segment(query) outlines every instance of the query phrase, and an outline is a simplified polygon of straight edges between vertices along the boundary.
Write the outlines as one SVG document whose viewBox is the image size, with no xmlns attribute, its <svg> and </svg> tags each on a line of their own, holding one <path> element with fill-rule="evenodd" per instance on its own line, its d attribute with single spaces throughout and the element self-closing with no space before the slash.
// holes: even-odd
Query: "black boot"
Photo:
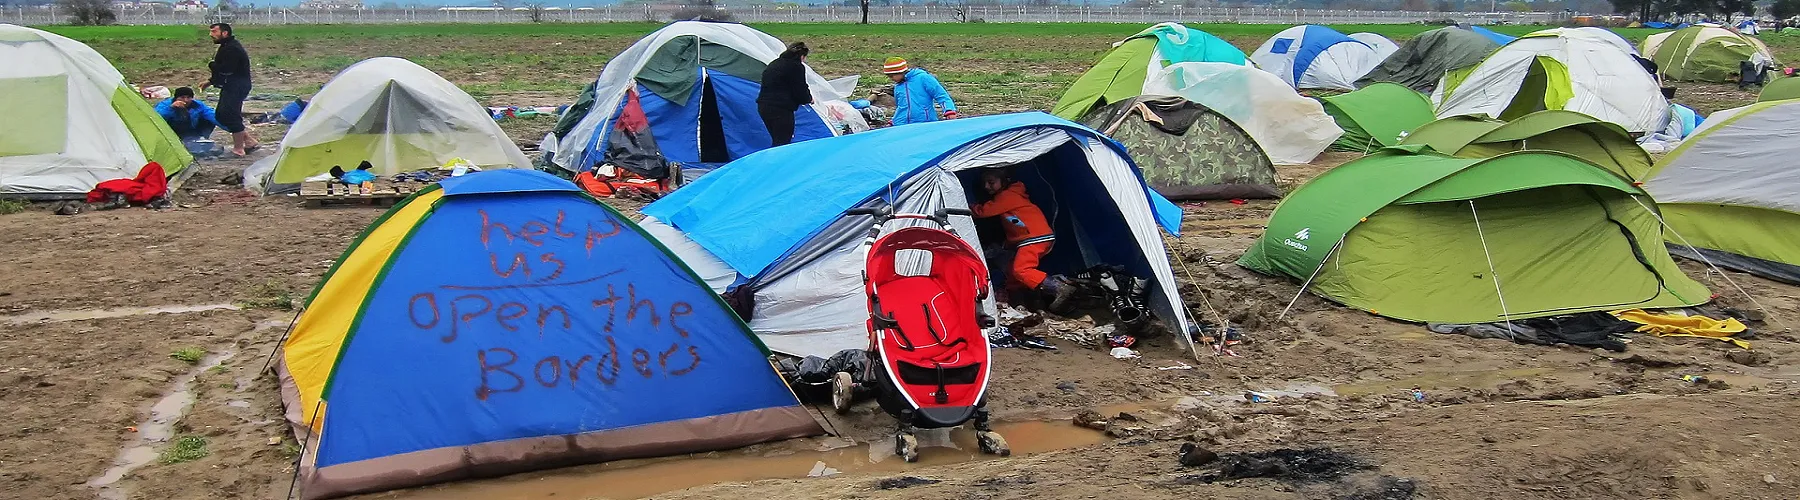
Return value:
<svg viewBox="0 0 1800 500">
<path fill-rule="evenodd" d="M 1050 275 L 1038 287 L 1038 291 L 1042 293 L 1049 301 L 1047 309 L 1052 312 L 1061 313 L 1074 294 L 1075 290 L 1065 277 L 1058 275 Z"/>
</svg>

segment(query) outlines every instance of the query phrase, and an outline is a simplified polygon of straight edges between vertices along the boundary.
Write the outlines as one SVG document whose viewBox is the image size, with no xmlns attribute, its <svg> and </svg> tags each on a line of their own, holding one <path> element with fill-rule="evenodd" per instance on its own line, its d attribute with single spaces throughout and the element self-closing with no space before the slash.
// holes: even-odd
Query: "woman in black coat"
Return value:
<svg viewBox="0 0 1800 500">
<path fill-rule="evenodd" d="M 761 86 L 757 100 L 758 110 L 772 140 L 772 147 L 792 143 L 795 128 L 795 113 L 799 107 L 814 102 L 805 78 L 806 70 L 804 63 L 810 50 L 803 42 L 794 42 L 778 58 L 768 64 L 762 75 Z"/>
</svg>

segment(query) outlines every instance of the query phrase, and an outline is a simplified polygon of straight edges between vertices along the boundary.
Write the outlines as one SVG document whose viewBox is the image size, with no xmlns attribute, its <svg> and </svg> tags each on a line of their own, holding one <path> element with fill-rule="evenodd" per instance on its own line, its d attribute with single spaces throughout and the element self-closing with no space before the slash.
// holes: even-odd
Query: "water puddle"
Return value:
<svg viewBox="0 0 1800 500">
<path fill-rule="evenodd" d="M 895 455 L 892 439 L 868 444 L 851 444 L 844 439 L 795 440 L 792 447 L 753 455 L 728 452 L 653 459 L 619 461 L 567 470 L 521 474 L 512 476 L 418 488 L 380 496 L 385 499 L 506 500 L 589 498 L 602 493 L 608 499 L 634 499 L 703 485 L 770 479 L 788 479 L 848 474 L 895 473 L 925 467 L 981 460 L 1008 460 L 980 453 L 972 431 L 961 428 L 953 430 L 942 429 L 918 433 L 921 446 L 919 462 L 908 464 Z M 1102 433 L 1060 422 L 1029 421 L 996 424 L 994 429 L 1005 437 L 1013 450 L 1013 457 L 1098 444 L 1108 439 Z"/>
<path fill-rule="evenodd" d="M 130 307 L 107 309 L 34 312 L 9 316 L 0 316 L 0 322 L 12 324 L 41 323 L 74 321 L 126 317 L 143 315 L 189 313 L 219 310 L 239 310 L 238 306 L 226 303 L 218 304 L 174 306 Z"/>
<path fill-rule="evenodd" d="M 190 387 L 197 376 L 206 370 L 219 365 L 233 356 L 233 351 L 205 356 L 191 371 L 179 378 L 167 394 L 151 407 L 149 418 L 138 424 L 135 438 L 125 445 L 109 470 L 87 482 L 88 486 L 100 488 L 100 497 L 109 500 L 124 500 L 127 493 L 116 487 L 116 483 L 131 472 L 155 460 L 158 455 L 157 447 L 173 437 L 173 425 L 187 410 L 194 400 Z"/>
<path fill-rule="evenodd" d="M 1329 389 L 1339 395 L 1347 397 L 1366 395 L 1404 392 L 1416 387 L 1427 390 L 1462 387 L 1479 388 L 1491 387 L 1518 379 L 1539 377 L 1554 373 L 1558 370 L 1549 368 L 1517 369 L 1444 372 L 1399 379 L 1351 383 L 1333 386 Z"/>
</svg>

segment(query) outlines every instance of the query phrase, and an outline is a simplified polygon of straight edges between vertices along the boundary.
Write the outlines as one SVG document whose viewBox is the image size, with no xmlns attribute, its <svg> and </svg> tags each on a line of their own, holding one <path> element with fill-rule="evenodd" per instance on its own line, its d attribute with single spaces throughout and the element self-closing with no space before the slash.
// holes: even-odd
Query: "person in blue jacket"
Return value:
<svg viewBox="0 0 1800 500">
<path fill-rule="evenodd" d="M 937 121 L 941 115 L 943 119 L 953 119 L 959 116 L 954 102 L 947 91 L 935 76 L 922 69 L 911 67 L 905 59 L 898 57 L 888 57 L 881 70 L 894 84 L 895 109 L 892 119 L 892 125 Z"/>
<path fill-rule="evenodd" d="M 175 89 L 171 97 L 157 103 L 155 109 L 169 125 L 180 139 L 185 142 L 196 139 L 202 139 L 210 137 L 218 125 L 214 109 L 195 98 L 194 90 L 188 86 Z"/>
</svg>

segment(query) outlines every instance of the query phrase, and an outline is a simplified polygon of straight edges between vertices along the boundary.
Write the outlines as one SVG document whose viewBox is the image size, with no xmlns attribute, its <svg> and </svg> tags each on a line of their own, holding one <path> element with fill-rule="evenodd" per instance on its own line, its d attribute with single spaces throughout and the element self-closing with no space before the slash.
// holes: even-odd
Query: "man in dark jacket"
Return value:
<svg viewBox="0 0 1800 500">
<path fill-rule="evenodd" d="M 252 86 L 250 60 L 246 50 L 234 36 L 231 25 L 226 23 L 215 23 L 210 26 L 210 36 L 219 47 L 210 65 L 211 78 L 199 87 L 203 91 L 209 86 L 217 86 L 221 91 L 215 113 L 216 122 L 233 136 L 233 155 L 242 156 L 258 148 L 256 141 L 246 129 L 242 113 L 242 104 L 249 94 Z"/>
<path fill-rule="evenodd" d="M 811 50 L 802 42 L 794 42 L 778 58 L 768 64 L 762 75 L 761 86 L 757 100 L 759 113 L 771 137 L 773 147 L 791 143 L 795 132 L 795 114 L 800 106 L 813 103 L 813 99 L 805 78 L 806 74 L 805 60 Z"/>
</svg>

